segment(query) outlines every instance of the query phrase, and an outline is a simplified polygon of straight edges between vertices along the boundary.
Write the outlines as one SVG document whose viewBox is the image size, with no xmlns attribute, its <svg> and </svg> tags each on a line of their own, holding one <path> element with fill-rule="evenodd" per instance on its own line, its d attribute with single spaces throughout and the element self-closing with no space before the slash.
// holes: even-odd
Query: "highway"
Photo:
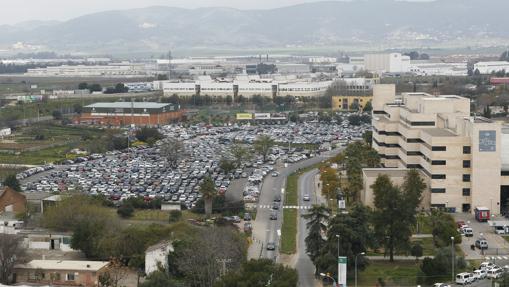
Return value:
<svg viewBox="0 0 509 287">
<path fill-rule="evenodd" d="M 279 234 L 282 224 L 282 207 L 279 208 L 277 220 L 270 220 L 271 207 L 276 194 L 281 194 L 282 198 L 282 202 L 284 202 L 284 193 L 281 193 L 286 183 L 286 178 L 292 173 L 299 169 L 310 166 L 326 159 L 339 153 L 341 149 L 336 149 L 322 154 L 318 156 L 284 167 L 279 168 L 280 175 L 277 177 L 267 176 L 263 183 L 259 199 L 256 218 L 253 222 L 252 238 L 253 242 L 250 246 L 248 252 L 248 258 L 268 258 L 279 262 Z M 303 273 L 301 280 L 312 281 L 314 267 L 305 253 L 305 243 L 303 246 L 303 241 L 306 235 L 305 222 L 299 220 L 299 239 L 297 255 L 299 256 L 296 262 L 302 269 Z M 272 242 L 276 243 L 276 250 L 270 252 L 266 248 L 268 242 Z M 306 186 L 313 185 L 312 176 L 308 175 L 303 182 Z M 302 200 L 299 198 L 299 205 L 310 206 L 316 197 L 310 193 L 312 197 L 312 201 L 302 204 Z M 307 285 L 303 282 L 299 286 L 312 286 L 315 284 Z M 299 209 L 301 215 L 306 209 Z M 288 265 L 292 262 L 286 262 Z"/>
</svg>

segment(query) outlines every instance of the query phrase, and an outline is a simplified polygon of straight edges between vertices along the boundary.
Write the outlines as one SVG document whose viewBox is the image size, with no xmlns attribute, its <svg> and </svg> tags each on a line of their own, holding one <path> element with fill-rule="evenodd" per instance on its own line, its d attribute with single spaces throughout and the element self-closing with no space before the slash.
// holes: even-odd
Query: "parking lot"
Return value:
<svg viewBox="0 0 509 287">
<path fill-rule="evenodd" d="M 192 208 L 200 197 L 199 185 L 205 176 L 211 176 L 220 192 L 236 192 L 242 195 L 231 198 L 241 198 L 250 202 L 256 202 L 259 192 L 260 184 L 265 176 L 278 176 L 273 171 L 276 164 L 287 163 L 291 164 L 317 155 L 322 151 L 329 150 L 331 146 L 344 145 L 351 140 L 360 139 L 365 130 L 369 129 L 368 125 L 352 127 L 347 122 L 333 123 L 313 123 L 274 125 L 213 127 L 204 125 L 196 125 L 187 127 L 176 125 L 163 126 L 159 129 L 164 136 L 182 141 L 185 151 L 174 168 L 162 154 L 158 142 L 154 147 L 141 146 L 119 151 L 83 156 L 64 165 L 55 166 L 49 165 L 32 169 L 18 174 L 24 192 L 59 192 L 67 190 L 77 190 L 90 194 L 104 194 L 114 201 L 136 196 L 143 196 L 147 199 L 158 197 L 170 202 L 178 202 Z M 232 157 L 229 153 L 232 144 L 239 143 L 251 149 L 256 138 L 261 134 L 269 135 L 279 145 L 272 149 L 266 160 L 252 151 L 253 157 L 231 172 L 225 174 L 218 165 L 222 157 Z M 244 188 L 238 190 L 239 185 L 232 191 L 229 187 L 233 181 L 249 182 Z M 308 145 L 318 148 L 313 151 Z"/>
</svg>

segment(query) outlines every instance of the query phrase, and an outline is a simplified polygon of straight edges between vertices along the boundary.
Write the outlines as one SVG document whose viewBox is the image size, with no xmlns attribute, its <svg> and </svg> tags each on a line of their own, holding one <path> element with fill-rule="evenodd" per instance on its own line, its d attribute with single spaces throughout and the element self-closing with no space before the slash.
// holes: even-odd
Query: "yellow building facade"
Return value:
<svg viewBox="0 0 509 287">
<path fill-rule="evenodd" d="M 371 101 L 373 97 L 369 95 L 370 96 L 366 95 L 367 96 L 332 96 L 332 101 L 331 106 L 333 111 L 349 111 L 354 103 L 360 107 L 363 110 L 367 103 Z"/>
</svg>

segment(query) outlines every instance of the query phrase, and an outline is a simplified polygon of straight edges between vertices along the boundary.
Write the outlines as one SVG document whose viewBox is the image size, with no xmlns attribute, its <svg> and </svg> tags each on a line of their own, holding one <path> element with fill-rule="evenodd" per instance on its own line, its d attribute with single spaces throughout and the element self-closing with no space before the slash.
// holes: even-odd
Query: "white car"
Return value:
<svg viewBox="0 0 509 287">
<path fill-rule="evenodd" d="M 451 286 L 445 283 L 436 283 L 432 286 L 435 287 L 451 287 Z"/>
<path fill-rule="evenodd" d="M 478 269 L 473 272 L 474 278 L 477 280 L 481 280 L 486 278 L 487 277 L 487 273 L 486 270 L 484 270 Z"/>
<path fill-rule="evenodd" d="M 485 261 L 487 262 L 482 262 L 480 265 L 479 269 L 482 270 L 487 271 L 485 270 L 490 269 L 496 266 L 494 263 L 490 262 L 489 262 Z"/>
<path fill-rule="evenodd" d="M 464 285 L 472 283 L 475 280 L 473 274 L 467 272 L 463 272 L 456 275 L 455 283 L 457 284 Z"/>
<path fill-rule="evenodd" d="M 487 276 L 487 278 L 491 278 L 495 279 L 500 278 L 502 277 L 503 271 L 500 267 L 497 266 L 490 269 L 486 270 Z"/>
</svg>

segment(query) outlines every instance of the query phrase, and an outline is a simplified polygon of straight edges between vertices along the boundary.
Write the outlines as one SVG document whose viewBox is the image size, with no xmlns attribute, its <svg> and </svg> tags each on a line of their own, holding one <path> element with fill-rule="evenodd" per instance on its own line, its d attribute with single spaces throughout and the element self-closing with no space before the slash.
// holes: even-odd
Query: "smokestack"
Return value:
<svg viewBox="0 0 509 287">
<path fill-rule="evenodd" d="M 266 59 L 267 63 L 269 60 L 269 56 L 270 55 L 266 54 Z"/>
</svg>

